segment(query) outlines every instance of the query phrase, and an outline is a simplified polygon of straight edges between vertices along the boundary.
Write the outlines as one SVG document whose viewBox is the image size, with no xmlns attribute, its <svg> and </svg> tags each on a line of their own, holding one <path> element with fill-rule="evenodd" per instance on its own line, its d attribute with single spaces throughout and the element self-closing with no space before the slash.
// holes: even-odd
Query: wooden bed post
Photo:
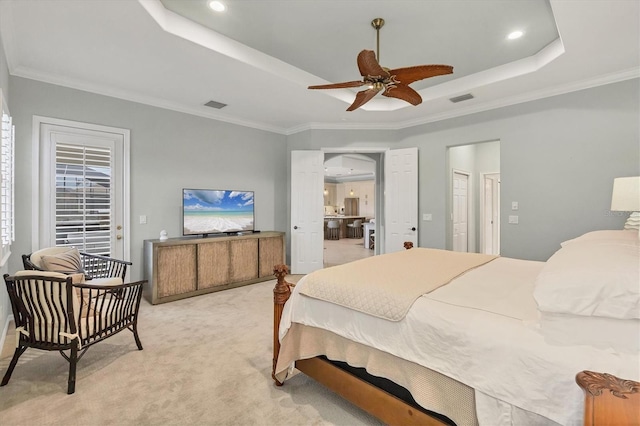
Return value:
<svg viewBox="0 0 640 426">
<path fill-rule="evenodd" d="M 274 266 L 274 274 L 277 278 L 277 282 L 273 291 L 274 295 L 274 312 L 273 335 L 273 352 L 272 377 L 277 386 L 282 386 L 283 383 L 278 381 L 275 376 L 275 371 L 280 348 L 279 337 L 279 327 L 284 305 L 291 295 L 290 284 L 285 281 L 285 276 L 289 273 L 288 266 L 281 264 Z"/>
<path fill-rule="evenodd" d="M 640 383 L 630 380 L 625 380 L 609 374 L 590 371 L 582 371 L 576 375 L 576 381 L 585 393 L 584 426 L 629 425 L 640 425 Z"/>
</svg>

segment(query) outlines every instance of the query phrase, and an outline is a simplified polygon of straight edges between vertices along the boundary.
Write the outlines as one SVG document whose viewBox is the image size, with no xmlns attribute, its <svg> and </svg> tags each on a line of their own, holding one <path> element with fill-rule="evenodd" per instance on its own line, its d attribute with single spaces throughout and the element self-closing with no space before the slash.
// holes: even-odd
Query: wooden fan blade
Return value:
<svg viewBox="0 0 640 426">
<path fill-rule="evenodd" d="M 400 84 L 395 87 L 391 87 L 386 89 L 382 94 L 387 97 L 391 97 L 403 100 L 410 103 L 415 106 L 421 103 L 422 99 L 420 95 L 413 89 L 407 85 L 403 84 Z"/>
<path fill-rule="evenodd" d="M 358 54 L 357 61 L 358 66 L 360 73 L 363 77 L 372 76 L 388 77 L 389 73 L 382 68 L 377 61 L 375 56 L 375 52 L 368 50 L 363 50 Z"/>
<path fill-rule="evenodd" d="M 337 83 L 331 84 L 321 85 L 309 86 L 308 89 L 327 89 L 348 88 L 359 87 L 366 84 L 364 81 L 352 81 L 350 82 Z"/>
<path fill-rule="evenodd" d="M 364 90 L 357 93 L 354 101 L 346 111 L 352 111 L 360 107 L 366 103 L 374 97 L 378 92 L 378 90 L 372 89 L 367 89 L 369 90 Z"/>
<path fill-rule="evenodd" d="M 407 84 L 427 78 L 442 75 L 453 73 L 453 67 L 448 65 L 423 65 L 417 66 L 395 69 L 389 71 L 389 74 L 395 77 L 397 81 L 403 84 Z"/>
</svg>

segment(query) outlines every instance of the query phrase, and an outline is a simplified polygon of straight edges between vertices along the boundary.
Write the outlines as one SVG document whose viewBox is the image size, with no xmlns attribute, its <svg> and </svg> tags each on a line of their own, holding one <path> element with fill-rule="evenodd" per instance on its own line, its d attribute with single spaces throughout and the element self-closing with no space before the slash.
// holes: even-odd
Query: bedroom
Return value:
<svg viewBox="0 0 640 426">
<path fill-rule="evenodd" d="M 226 122 L 173 110 L 171 106 L 147 105 L 126 95 L 131 87 L 122 88 L 122 92 L 111 92 L 86 84 L 66 84 L 76 75 L 43 76 L 12 64 L 5 54 L 0 57 L 2 91 L 7 97 L 16 128 L 16 239 L 12 250 L 13 254 L 3 272 L 20 269 L 19 254 L 31 252 L 35 248 L 32 215 L 34 198 L 32 131 L 34 115 L 131 129 L 131 221 L 130 236 L 132 269 L 130 279 L 142 278 L 142 240 L 156 237 L 165 228 L 171 237 L 180 236 L 180 192 L 183 187 L 238 187 L 256 190 L 256 228 L 267 230 L 289 231 L 290 151 L 325 148 L 418 147 L 420 169 L 419 182 L 419 213 L 432 213 L 433 221 L 419 223 L 419 244 L 425 247 L 446 248 L 446 151 L 449 146 L 500 140 L 503 218 L 509 217 L 511 201 L 519 202 L 520 224 L 512 225 L 502 222 L 501 253 L 506 256 L 534 260 L 546 260 L 559 246 L 560 242 L 595 229 L 621 229 L 625 217 L 609 211 L 612 181 L 615 177 L 640 175 L 638 121 L 639 112 L 638 50 L 636 41 L 630 43 L 635 55 L 630 78 L 599 85 L 594 83 L 566 93 L 434 122 L 427 122 L 404 128 L 309 128 L 293 133 L 244 126 L 242 121 Z M 4 287 L 0 292 L 0 330 L 5 334 L 10 308 Z M 139 5 L 127 5 L 131 18 L 145 16 Z M 327 101 L 328 107 L 343 113 L 346 104 Z M 630 45 L 622 43 L 611 49 L 628 53 Z M 147 16 L 144 29 L 159 31 Z M 139 224 L 138 217 L 147 215 L 148 224 Z M 352 57 L 347 69 L 355 72 L 355 62 Z M 113 61 L 131 61 L 130 57 L 117 58 Z M 567 85 L 582 81 L 578 76 Z M 362 31 L 372 31 L 367 22 Z M 203 101 L 215 95 L 207 93 Z M 4 49 L 10 41 L 3 39 Z M 158 69 L 161 73 L 175 71 Z"/>
</svg>

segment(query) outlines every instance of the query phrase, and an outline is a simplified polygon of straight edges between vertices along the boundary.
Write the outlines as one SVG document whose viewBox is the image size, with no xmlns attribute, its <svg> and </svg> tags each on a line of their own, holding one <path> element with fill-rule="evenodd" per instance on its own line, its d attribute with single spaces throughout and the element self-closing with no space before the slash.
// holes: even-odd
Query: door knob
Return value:
<svg viewBox="0 0 640 426">
<path fill-rule="evenodd" d="M 416 231 L 416 228 L 414 227 L 411 228 L 412 231 Z"/>
<path fill-rule="evenodd" d="M 298 226 L 294 226 L 293 229 L 296 230 L 298 229 Z"/>
</svg>

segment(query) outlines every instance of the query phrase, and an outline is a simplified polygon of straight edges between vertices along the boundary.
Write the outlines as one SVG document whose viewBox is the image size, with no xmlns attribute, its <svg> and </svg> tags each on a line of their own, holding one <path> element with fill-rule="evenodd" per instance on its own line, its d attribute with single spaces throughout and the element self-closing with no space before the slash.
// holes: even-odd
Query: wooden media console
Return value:
<svg viewBox="0 0 640 426">
<path fill-rule="evenodd" d="M 220 236 L 201 238 L 177 238 L 164 241 L 157 240 L 144 240 L 144 274 L 148 283 L 144 291 L 145 298 L 153 304 L 163 303 L 198 295 L 273 279 L 273 265 L 285 262 L 285 250 L 284 233 L 270 231 L 238 236 Z"/>
</svg>

